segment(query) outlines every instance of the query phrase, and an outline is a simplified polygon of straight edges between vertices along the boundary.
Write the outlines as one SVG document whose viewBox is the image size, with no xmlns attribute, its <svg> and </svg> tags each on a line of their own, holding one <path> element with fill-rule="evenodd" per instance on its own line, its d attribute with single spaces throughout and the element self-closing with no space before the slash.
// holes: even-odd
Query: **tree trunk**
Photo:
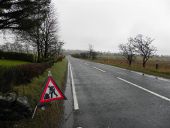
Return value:
<svg viewBox="0 0 170 128">
<path fill-rule="evenodd" d="M 146 66 L 146 61 L 143 61 L 143 65 L 142 63 L 144 69 Z"/>
<path fill-rule="evenodd" d="M 127 61 L 129 62 L 129 66 L 131 67 L 132 61 L 131 60 Z"/>
<path fill-rule="evenodd" d="M 37 44 L 37 54 L 38 52 L 37 57 L 37 62 L 40 62 L 40 47 L 38 43 Z"/>
<path fill-rule="evenodd" d="M 44 56 L 45 60 L 47 57 L 48 49 L 48 45 L 47 41 L 45 41 L 44 52 Z"/>
</svg>

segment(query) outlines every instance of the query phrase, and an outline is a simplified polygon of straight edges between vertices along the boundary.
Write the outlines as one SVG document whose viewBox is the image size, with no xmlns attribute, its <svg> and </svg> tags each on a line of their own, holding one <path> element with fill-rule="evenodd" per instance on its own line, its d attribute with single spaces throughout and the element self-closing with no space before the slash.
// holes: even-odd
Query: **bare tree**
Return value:
<svg viewBox="0 0 170 128">
<path fill-rule="evenodd" d="M 3 51 L 10 52 L 11 50 L 11 44 L 8 42 L 4 43 L 6 44 L 0 45 L 0 49 Z"/>
<path fill-rule="evenodd" d="M 89 58 L 94 60 L 95 58 L 96 60 L 97 52 L 95 52 L 92 44 L 89 44 Z"/>
<path fill-rule="evenodd" d="M 146 64 L 150 57 L 152 57 L 156 51 L 156 48 L 150 44 L 155 40 L 149 37 L 141 35 L 143 34 L 138 34 L 135 38 L 131 39 L 133 40 L 133 44 L 136 49 L 137 52 L 141 55 L 143 59 L 143 63 L 142 64 L 145 69 Z"/>
<path fill-rule="evenodd" d="M 135 53 L 135 49 L 132 43 L 131 37 L 128 41 L 128 43 L 124 44 L 120 44 L 119 47 L 119 49 L 124 58 L 128 61 L 129 66 L 131 66 L 133 59 L 134 61 Z"/>
<path fill-rule="evenodd" d="M 20 43 L 16 42 L 12 43 L 6 42 L 6 43 L 0 46 L 0 48 L 2 51 L 11 52 L 20 52 L 21 53 L 25 51 L 23 45 Z"/>
<path fill-rule="evenodd" d="M 42 54 L 45 59 L 54 54 L 55 53 L 50 53 L 53 52 L 54 52 L 55 46 L 56 48 L 59 44 L 59 46 L 61 49 L 60 42 L 58 42 L 58 38 L 57 33 L 58 29 L 57 18 L 55 16 L 55 12 L 52 10 L 54 10 L 52 6 L 51 8 L 50 6 L 49 11 L 47 14 L 47 16 L 41 27 L 42 38 L 43 44 L 43 50 L 41 54 Z M 61 44 L 63 45 L 62 42 Z M 60 52 L 60 49 L 59 50 Z"/>
<path fill-rule="evenodd" d="M 92 53 L 94 50 L 93 49 L 93 45 L 91 44 L 89 44 L 89 58 L 92 58 Z"/>
<path fill-rule="evenodd" d="M 11 51 L 14 52 L 21 52 L 19 53 L 24 52 L 24 49 L 22 44 L 18 42 L 15 42 L 11 44 Z"/>
<path fill-rule="evenodd" d="M 62 48 L 64 44 L 65 43 L 61 41 L 59 42 L 55 45 L 55 50 L 57 53 L 57 57 L 59 57 L 60 56 L 62 52 Z"/>
<path fill-rule="evenodd" d="M 48 7 L 49 11 L 45 14 L 46 16 L 45 20 L 41 22 L 41 25 L 36 27 L 35 27 L 28 32 L 21 32 L 18 34 L 23 41 L 28 43 L 32 45 L 34 47 L 36 47 L 37 61 L 38 62 L 42 62 L 40 61 L 46 60 L 51 57 L 55 56 L 54 49 L 57 47 L 58 43 L 58 39 L 57 32 L 58 28 L 57 25 L 57 21 L 52 7 Z M 41 13 L 40 14 L 41 16 Z"/>
</svg>

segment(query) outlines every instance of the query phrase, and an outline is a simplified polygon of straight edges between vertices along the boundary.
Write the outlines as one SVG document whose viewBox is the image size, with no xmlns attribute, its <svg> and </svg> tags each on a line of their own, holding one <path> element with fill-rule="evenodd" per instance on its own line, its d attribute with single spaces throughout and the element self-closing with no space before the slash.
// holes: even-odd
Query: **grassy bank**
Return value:
<svg viewBox="0 0 170 128">
<path fill-rule="evenodd" d="M 123 59 L 117 58 L 118 59 L 114 58 L 115 59 L 109 58 L 99 58 L 95 60 L 92 61 L 99 63 L 111 65 L 119 67 L 124 68 L 131 70 L 142 72 L 148 74 L 162 77 L 167 78 L 169 78 L 170 80 L 170 61 L 168 60 L 161 60 L 160 58 L 158 59 L 151 59 L 147 62 L 146 67 L 147 68 L 143 68 L 142 66 L 142 62 L 141 60 L 137 60 L 130 66 L 132 67 L 129 67 L 127 61 Z M 158 69 L 156 69 L 156 64 L 159 64 Z"/>
<path fill-rule="evenodd" d="M 25 64 L 31 63 L 29 62 L 16 60 L 10 60 L 0 59 L 0 66 L 5 66 L 10 67 L 8 66 L 13 66 Z"/>
<path fill-rule="evenodd" d="M 67 68 L 67 60 L 65 59 L 61 62 L 57 62 L 59 63 L 54 64 L 54 66 L 43 73 L 43 75 L 39 76 L 40 77 L 34 79 L 30 84 L 17 87 L 15 87 L 15 90 L 20 93 L 18 94 L 23 96 L 23 95 L 28 97 L 28 99 L 31 104 L 32 108 L 34 108 L 39 100 L 42 90 L 44 82 L 46 79 L 48 74 L 48 70 L 51 70 L 53 77 L 58 84 L 61 89 L 64 90 L 64 84 L 66 76 Z M 14 127 L 19 128 L 32 128 L 30 127 L 39 128 L 57 128 L 57 127 L 61 121 L 60 119 L 63 112 L 63 101 L 53 101 L 55 102 L 48 103 L 45 111 L 38 108 L 34 118 L 35 119 L 27 119 L 16 122 L 15 123 Z"/>
</svg>

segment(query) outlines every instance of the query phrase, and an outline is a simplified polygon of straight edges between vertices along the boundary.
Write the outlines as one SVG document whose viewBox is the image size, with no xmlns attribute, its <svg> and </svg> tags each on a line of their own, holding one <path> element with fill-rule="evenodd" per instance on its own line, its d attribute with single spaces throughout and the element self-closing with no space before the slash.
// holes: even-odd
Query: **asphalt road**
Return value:
<svg viewBox="0 0 170 128">
<path fill-rule="evenodd" d="M 155 79 L 155 77 L 144 75 L 144 76 L 139 73 L 133 72 L 115 67 L 86 61 L 69 57 L 69 61 L 71 66 L 75 88 L 77 103 L 75 100 L 77 107 L 74 113 L 74 128 L 80 127 L 85 128 L 170 128 L 170 81 L 165 79 Z"/>
</svg>

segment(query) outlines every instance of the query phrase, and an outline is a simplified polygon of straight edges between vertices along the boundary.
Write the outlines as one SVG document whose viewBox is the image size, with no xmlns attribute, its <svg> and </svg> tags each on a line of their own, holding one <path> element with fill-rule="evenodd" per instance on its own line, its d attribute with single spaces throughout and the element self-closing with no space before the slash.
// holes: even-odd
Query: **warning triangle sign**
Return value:
<svg viewBox="0 0 170 128">
<path fill-rule="evenodd" d="M 65 100 L 66 98 L 55 82 L 51 76 L 48 76 L 48 78 L 45 84 L 45 87 L 42 94 L 40 99 L 40 103 L 51 102 L 49 101 L 60 100 Z"/>
</svg>

